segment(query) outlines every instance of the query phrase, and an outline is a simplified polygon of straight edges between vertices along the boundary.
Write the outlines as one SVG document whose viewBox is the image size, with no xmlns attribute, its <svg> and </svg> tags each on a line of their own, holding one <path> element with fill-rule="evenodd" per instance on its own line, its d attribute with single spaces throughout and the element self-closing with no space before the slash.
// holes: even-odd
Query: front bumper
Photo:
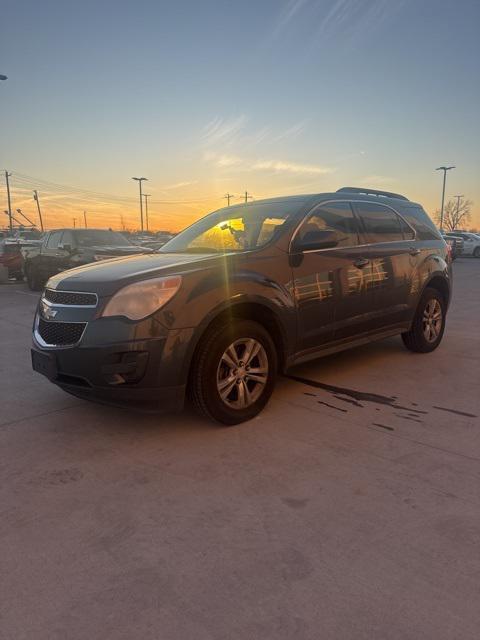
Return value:
<svg viewBox="0 0 480 640">
<path fill-rule="evenodd" d="M 34 370 L 46 376 L 52 382 L 67 392 L 84 399 L 120 406 L 127 406 L 144 411 L 155 412 L 176 412 L 183 409 L 186 385 L 186 357 L 192 333 L 189 329 L 165 331 L 165 335 L 143 340 L 131 340 L 100 345 L 92 345 L 92 334 L 90 330 L 89 341 L 83 340 L 76 346 L 60 347 L 46 347 L 37 341 L 34 334 L 32 349 L 32 365 Z"/>
</svg>

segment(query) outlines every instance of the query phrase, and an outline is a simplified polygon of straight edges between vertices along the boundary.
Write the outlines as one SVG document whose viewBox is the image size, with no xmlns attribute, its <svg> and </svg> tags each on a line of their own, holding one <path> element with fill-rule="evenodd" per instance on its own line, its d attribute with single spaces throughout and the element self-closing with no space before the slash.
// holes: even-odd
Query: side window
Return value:
<svg viewBox="0 0 480 640">
<path fill-rule="evenodd" d="M 72 247 L 74 243 L 74 239 L 73 234 L 71 231 L 67 230 L 65 232 L 64 230 L 61 240 L 61 244 L 65 245 L 69 245 Z"/>
<path fill-rule="evenodd" d="M 406 240 L 413 240 L 415 237 L 415 233 L 411 227 L 410 226 L 403 218 L 399 217 L 400 228 L 401 228 L 403 234 L 403 238 Z"/>
<path fill-rule="evenodd" d="M 312 231 L 335 230 L 341 237 L 337 246 L 342 247 L 354 246 L 358 244 L 358 228 L 357 221 L 348 202 L 336 202 L 318 206 L 313 212 L 304 222 L 298 232 L 298 236 L 301 241 L 306 234 Z"/>
<path fill-rule="evenodd" d="M 48 238 L 46 246 L 47 248 L 52 249 L 57 248 L 60 241 L 60 239 L 62 235 L 62 231 L 53 231 L 55 232 L 51 232 Z"/>
<path fill-rule="evenodd" d="M 359 215 L 362 220 L 366 236 L 367 243 L 378 243 L 404 240 L 403 231 L 400 224 L 400 218 L 390 209 L 381 205 L 366 202 L 354 204 Z"/>
</svg>

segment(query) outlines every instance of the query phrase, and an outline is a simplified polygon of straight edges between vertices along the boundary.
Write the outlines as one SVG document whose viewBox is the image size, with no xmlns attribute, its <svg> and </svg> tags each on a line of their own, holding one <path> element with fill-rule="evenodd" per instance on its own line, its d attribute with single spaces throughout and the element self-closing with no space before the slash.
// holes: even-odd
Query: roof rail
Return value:
<svg viewBox="0 0 480 640">
<path fill-rule="evenodd" d="M 360 194 L 380 196 L 381 197 L 386 197 L 408 201 L 410 200 L 402 195 L 391 192 L 385 191 L 366 188 L 352 187 L 343 187 L 339 189 L 338 188 L 337 192 L 347 192 Z"/>
</svg>

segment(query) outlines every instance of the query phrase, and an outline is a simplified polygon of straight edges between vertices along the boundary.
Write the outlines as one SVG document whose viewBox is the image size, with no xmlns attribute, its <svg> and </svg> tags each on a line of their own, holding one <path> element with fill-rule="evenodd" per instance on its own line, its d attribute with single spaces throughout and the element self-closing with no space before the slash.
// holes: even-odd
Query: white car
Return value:
<svg viewBox="0 0 480 640">
<path fill-rule="evenodd" d="M 462 255 L 464 256 L 469 255 L 480 259 L 480 235 L 474 233 L 461 231 L 446 232 L 448 233 L 445 235 L 451 236 L 455 236 L 463 238 L 464 244 Z"/>
</svg>

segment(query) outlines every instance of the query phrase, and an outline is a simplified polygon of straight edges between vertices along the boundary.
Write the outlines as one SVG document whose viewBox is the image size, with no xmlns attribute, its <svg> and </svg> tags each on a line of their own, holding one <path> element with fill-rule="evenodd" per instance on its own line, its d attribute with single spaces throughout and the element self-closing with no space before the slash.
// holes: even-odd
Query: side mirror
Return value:
<svg viewBox="0 0 480 640">
<path fill-rule="evenodd" d="M 58 247 L 58 249 L 65 251 L 69 253 L 72 253 L 72 248 L 70 244 L 59 244 Z"/>
<path fill-rule="evenodd" d="M 318 250 L 336 247 L 341 239 L 338 233 L 334 230 L 314 230 L 310 231 L 307 231 L 302 238 L 294 241 L 294 252 L 300 252 L 312 250 Z"/>
</svg>

